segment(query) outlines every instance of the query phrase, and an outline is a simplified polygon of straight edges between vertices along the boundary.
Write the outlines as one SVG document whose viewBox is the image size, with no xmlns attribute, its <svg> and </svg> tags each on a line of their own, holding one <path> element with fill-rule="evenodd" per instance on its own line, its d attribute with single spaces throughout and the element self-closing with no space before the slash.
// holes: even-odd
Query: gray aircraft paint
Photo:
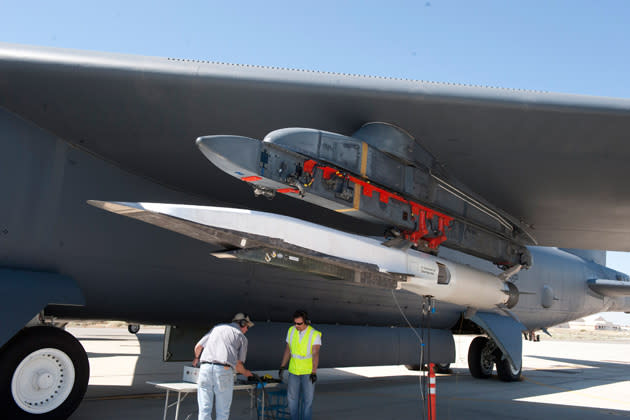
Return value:
<svg viewBox="0 0 630 420">
<path fill-rule="evenodd" d="M 87 200 L 164 202 L 249 208 L 294 216 L 365 235 L 381 235 L 384 225 L 357 221 L 296 200 L 254 200 L 248 187 L 211 167 L 196 149 L 193 139 L 208 134 L 240 134 L 256 139 L 278 128 L 307 127 L 349 135 L 368 121 L 382 121 L 406 129 L 477 194 L 529 226 L 541 245 L 602 249 L 630 250 L 630 236 L 624 226 L 630 215 L 630 191 L 624 177 L 630 150 L 625 138 L 630 129 L 630 101 L 338 75 L 0 44 L 0 217 L 0 270 L 20 274 L 0 277 L 4 303 L 40 305 L 27 289 L 36 287 L 39 299 L 53 290 L 68 297 L 46 307 L 46 315 L 85 319 L 111 319 L 182 326 L 229 320 L 235 311 L 247 310 L 254 320 L 285 322 L 294 308 L 306 308 L 333 339 L 324 363 L 335 366 L 388 360 L 397 363 L 413 360 L 419 349 L 409 330 L 388 328 L 405 325 L 393 295 L 413 325 L 421 325 L 419 297 L 413 294 L 351 285 L 257 264 L 216 260 L 209 255 L 223 249 L 89 207 Z M 627 296 L 605 297 L 593 290 L 609 293 L 591 280 L 615 279 L 619 274 L 561 250 L 531 249 L 535 267 L 517 277 L 522 299 L 512 313 L 531 330 L 603 310 L 630 310 Z M 452 331 L 484 333 L 460 315 L 468 309 L 439 302 L 430 324 L 438 340 L 431 340 L 432 362 L 454 358 Z M 264 338 L 249 355 L 261 367 L 277 367 L 276 342 L 261 328 Z M 53 328 L 27 329 L 3 345 L 1 355 L 9 357 L 25 345 L 28 334 L 52 335 Z M 363 349 L 373 335 L 399 341 L 397 356 L 385 340 L 362 354 L 354 354 L 338 341 L 352 336 L 352 350 Z M 22 327 L 26 315 L 12 316 L 11 305 L 3 305 L 2 338 Z M 485 326 L 506 351 L 517 331 L 501 324 Z M 80 368 L 84 378 L 74 388 L 79 394 L 65 402 L 75 409 L 87 384 L 87 367 Z M 3 376 L 5 402 L 11 405 L 17 397 L 6 389 L 10 376 Z M 39 271 L 38 281 L 22 282 L 32 271 Z"/>
<path fill-rule="evenodd" d="M 389 122 L 407 130 L 477 194 L 533 227 L 533 232 L 540 245 L 630 251 L 630 232 L 626 226 L 630 216 L 630 186 L 625 180 L 630 148 L 626 138 L 630 128 L 630 100 L 467 86 L 214 63 L 4 44 L 0 44 L 0 105 L 59 137 L 124 169 L 180 191 L 259 210 L 296 215 L 317 223 L 323 211 L 303 203 L 252 201 L 247 188 L 208 165 L 191 142 L 202 134 L 238 134 L 258 139 L 276 129 L 294 126 L 315 128 L 349 135 L 371 120 Z M 382 228 L 349 221 L 344 217 L 326 214 L 327 224 L 367 234 L 381 234 Z M 134 197 L 127 201 L 141 201 L 146 197 Z"/>
<path fill-rule="evenodd" d="M 111 317 L 142 321 L 168 319 L 156 306 L 169 300 L 170 286 L 179 281 L 183 301 L 191 298 L 185 295 L 187 290 L 212 290 L 216 287 L 223 288 L 221 277 L 232 283 L 243 277 L 246 285 L 255 276 L 278 279 L 294 277 L 278 269 L 268 269 L 263 266 L 215 261 L 209 254 L 213 248 L 175 234 L 102 212 L 86 204 L 86 200 L 95 196 L 108 197 L 114 196 L 133 197 L 141 195 L 155 201 L 201 204 L 223 204 L 178 193 L 132 175 L 73 147 L 7 112 L 2 112 L 3 146 L 3 167 L 10 168 L 13 178 L 3 177 L 3 187 L 14 206 L 2 208 L 7 233 L 1 238 L 4 243 L 3 265 L 59 272 L 75 278 L 86 296 L 87 307 L 76 310 L 77 316 L 104 318 Z M 585 264 L 579 257 L 553 249 L 533 248 L 543 253 L 536 256 L 534 268 L 519 274 L 518 285 L 525 290 L 543 288 L 543 280 L 528 280 L 541 271 L 552 269 L 555 274 L 547 282 L 558 294 L 563 292 L 563 285 L 556 285 L 556 278 L 564 278 L 571 264 Z M 348 297 L 348 313 L 361 314 L 357 316 L 340 317 L 344 322 L 361 324 L 368 310 L 355 307 L 375 301 Z M 375 324 L 401 324 L 390 298 L 386 297 L 382 304 L 388 307 L 389 316 L 377 316 L 382 310 L 370 311 Z M 323 306 L 324 296 L 338 294 L 325 292 L 318 287 L 306 287 L 313 298 L 290 300 L 297 305 L 311 304 L 314 297 Z M 535 315 L 540 307 L 531 295 L 523 295 L 520 304 L 527 304 Z M 210 319 L 227 319 L 233 310 L 227 306 L 208 317 Z M 264 309 L 258 318 L 286 317 L 285 313 Z M 202 281 L 204 270 L 215 273 L 212 284 Z M 568 309 L 568 304 L 559 301 L 549 312 Z M 56 186 L 56 194 L 42 200 L 50 185 Z M 327 321 L 337 322 L 339 309 L 326 312 L 332 315 Z M 549 253 L 556 255 L 563 263 L 546 262 Z M 195 319 L 194 310 L 184 310 L 184 319 Z M 581 286 L 584 290 L 586 278 L 606 278 L 602 275 L 583 276 Z M 594 302 L 585 312 L 601 310 Z M 153 284 L 152 294 L 143 292 L 147 284 Z M 553 321 L 561 322 L 570 315 L 558 315 Z M 410 308 L 409 315 L 418 320 L 415 308 Z M 247 302 L 252 299 L 244 291 L 242 301 Z M 405 306 L 416 299 L 408 295 Z M 493 265 L 477 263 L 496 271 Z M 273 284 L 282 283 L 274 279 L 269 286 L 273 291 Z M 312 284 L 326 284 L 317 278 Z M 373 291 L 366 291 L 366 295 L 379 295 Z M 308 279 L 299 284 L 309 284 Z"/>
<path fill-rule="evenodd" d="M 236 306 L 244 306 L 255 319 L 285 320 L 287 316 L 287 305 L 305 307 L 318 316 L 318 322 L 363 325 L 402 325 L 403 321 L 388 292 L 337 284 L 312 276 L 295 274 L 258 265 L 219 261 L 209 255 L 215 248 L 178 235 L 114 215 L 109 215 L 86 204 L 86 200 L 95 197 L 134 197 L 142 195 L 156 201 L 187 202 L 193 204 L 220 204 L 181 194 L 139 178 L 73 147 L 5 111 L 0 114 L 3 133 L 3 167 L 10 167 L 13 178 L 2 177 L 2 188 L 15 206 L 1 207 L 7 232 L 3 237 L 2 265 L 56 272 L 75 278 L 85 297 L 86 307 L 50 307 L 50 313 L 79 318 L 111 318 L 142 322 L 169 323 L 229 319 Z M 523 295 L 515 311 L 527 328 L 540 328 L 611 308 L 611 303 L 587 290 L 586 280 L 590 278 L 606 278 L 611 272 L 571 254 L 551 248 L 531 248 L 535 263 L 532 269 L 519 273 L 516 283 L 521 290 L 537 294 Z M 433 327 L 450 328 L 455 324 L 462 309 L 440 303 Z M 398 297 L 407 315 L 415 325 L 419 325 L 418 297 L 400 291 Z M 548 309 L 542 308 L 540 293 L 545 284 L 560 298 Z M 460 254 L 458 258 L 469 259 L 487 270 L 499 270 L 484 261 Z M 36 206 L 49 185 L 55 185 L 57 193 Z"/>
<path fill-rule="evenodd" d="M 123 196 L 129 199 L 141 195 L 157 201 L 210 205 L 226 205 L 222 202 L 206 200 L 171 190 L 134 175 L 69 145 L 6 111 L 0 111 L 0 128 L 2 132 L 2 166 L 10 169 L 12 176 L 0 178 L 0 185 L 13 206 L 0 206 L 0 215 L 3 225 L 1 265 L 8 267 L 59 273 L 75 279 L 85 297 L 86 306 L 73 308 L 59 306 L 50 308 L 50 313 L 79 318 L 114 319 L 153 323 L 208 322 L 229 319 L 237 306 L 252 307 L 249 313 L 258 320 L 285 320 L 288 315 L 287 302 L 323 314 L 317 321 L 325 323 L 345 322 L 350 324 L 399 325 L 402 321 L 390 297 L 384 303 L 381 292 L 350 286 L 330 288 L 331 282 L 309 275 L 298 276 L 280 269 L 217 260 L 209 254 L 221 249 L 164 230 L 106 213 L 87 204 L 90 198 Z M 409 293 L 400 293 L 399 298 L 408 315 L 418 324 L 417 298 Z M 455 313 L 436 324 L 443 329 L 456 322 Z M 57 193 L 49 199 L 42 199 L 50 185 L 57 185 Z"/>
<path fill-rule="evenodd" d="M 617 275 L 627 279 L 626 275 L 584 259 L 569 252 L 550 247 L 529 247 L 534 263 L 531 269 L 520 272 L 511 278 L 521 293 L 518 304 L 513 311 L 528 329 L 539 329 L 559 324 L 591 314 L 607 310 L 620 311 L 630 311 L 630 301 L 629 297 L 613 298 L 600 295 L 591 291 L 586 282 L 590 279 L 604 278 L 615 279 Z M 465 263 L 490 272 L 500 272 L 492 264 L 478 258 L 442 248 L 439 256 L 461 263 Z M 545 308 L 545 297 L 550 292 L 552 296 L 551 304 Z"/>
<path fill-rule="evenodd" d="M 416 133 L 479 193 L 506 210 L 522 210 L 527 222 L 538 222 L 537 237 L 542 243 L 627 249 L 627 233 L 557 234 L 565 222 L 554 216 L 570 202 L 583 204 L 581 213 L 566 219 L 574 228 L 596 219 L 604 232 L 629 216 L 621 213 L 609 218 L 608 188 L 617 188 L 616 201 L 625 195 L 624 185 L 609 186 L 621 178 L 622 164 L 607 163 L 604 179 L 592 159 L 579 168 L 579 173 L 590 172 L 595 178 L 575 188 L 576 171 L 558 158 L 537 167 L 536 175 L 526 170 L 534 154 L 538 160 L 543 149 L 524 150 L 520 159 L 495 159 L 496 153 L 488 153 L 488 159 L 511 167 L 496 166 L 460 145 L 461 154 L 452 154 L 453 146 L 470 137 L 481 155 L 494 147 L 501 153 L 500 140 L 512 136 L 515 145 L 537 136 L 525 125 L 517 134 L 480 117 L 492 111 L 494 119 L 511 121 L 524 105 L 546 98 L 525 114 L 544 133 L 582 121 L 564 133 L 579 142 L 592 138 L 584 126 L 601 127 L 599 146 L 618 151 L 611 158 L 625 160 L 626 149 L 616 148 L 620 133 L 628 133 L 628 101 L 471 88 L 457 88 L 403 81 L 379 81 L 335 75 L 303 75 L 293 72 L 120 56 L 4 46 L 0 54 L 0 102 L 1 164 L 4 171 L 0 184 L 7 206 L 0 206 L 0 266 L 68 275 L 77 283 L 87 302 L 84 307 L 48 306 L 49 314 L 80 318 L 115 319 L 154 323 L 182 323 L 225 320 L 243 307 L 256 319 L 284 321 L 294 307 L 306 307 L 321 324 L 404 326 L 390 292 L 332 283 L 314 276 L 296 274 L 259 265 L 214 260 L 209 254 L 218 248 L 149 226 L 102 212 L 85 204 L 88 199 L 169 202 L 208 205 L 237 205 L 288 214 L 364 233 L 379 233 L 381 226 L 361 223 L 306 204 L 280 198 L 271 202 L 253 199 L 248 188 L 212 169 L 194 146 L 194 138 L 203 133 L 242 132 L 255 138 L 278 127 L 301 125 L 350 134 L 373 113 Z M 604 310 L 628 310 L 627 298 L 610 300 L 589 290 L 586 280 L 615 278 L 615 272 L 554 248 L 532 248 L 534 268 L 518 274 L 517 286 L 525 292 L 514 312 L 528 329 L 540 328 Z M 431 326 L 444 329 L 454 327 L 465 309 L 440 302 Z M 438 115 L 478 115 L 478 121 L 467 119 L 455 128 L 448 150 L 443 142 L 446 130 Z M 414 325 L 420 324 L 418 296 L 403 292 L 396 293 L 401 306 Z M 386 87 L 396 99 L 371 110 L 352 106 L 357 97 L 378 97 Z M 296 83 L 282 94 L 295 94 L 313 101 L 308 105 L 282 100 L 266 88 L 285 86 L 291 80 Z M 423 115 L 418 124 L 409 122 L 406 99 L 418 94 L 414 116 Z M 320 95 L 352 93 L 331 107 Z M 261 94 L 265 101 L 221 90 L 253 88 L 248 95 Z M 274 114 L 263 117 L 259 107 L 275 103 Z M 330 115 L 344 115 L 353 108 L 356 114 L 331 123 Z M 236 112 L 254 116 L 245 123 L 229 114 Z M 497 133 L 487 139 L 480 127 L 490 125 Z M 499 178 L 491 171 L 499 171 L 506 186 L 486 183 Z M 545 149 L 552 156 L 564 147 L 560 138 L 556 149 Z M 517 181 L 514 174 L 532 174 L 531 179 Z M 539 202 L 550 203 L 544 212 L 532 205 Z M 341 79 L 347 87 L 338 91 L 332 87 Z M 436 99 L 450 105 L 449 112 L 435 103 Z M 179 94 L 166 88 L 170 82 L 176 83 Z M 128 95 L 130 82 L 136 87 L 134 95 Z"/>
<path fill-rule="evenodd" d="M 86 304 L 82 294 L 75 281 L 69 277 L 53 273 L 22 270 L 4 269 L 0 268 L 0 289 L 2 293 L 0 297 L 0 303 L 3 313 L 11 316 L 3 322 L 3 326 L 0 330 L 0 343 L 4 344 L 48 304 L 73 305 L 80 306 Z"/>
<path fill-rule="evenodd" d="M 419 328 L 414 331 L 408 328 L 395 328 L 360 326 L 349 326 L 314 323 L 313 326 L 322 333 L 322 344 L 325 349 L 320 356 L 319 367 L 401 365 L 399 364 L 419 365 L 421 361 L 425 363 L 430 360 L 435 363 L 452 363 L 455 359 L 455 343 L 450 331 L 442 329 Z M 277 368 L 279 360 L 284 350 L 287 331 L 291 324 L 284 322 L 259 322 L 247 332 L 248 346 L 247 367 L 251 369 L 266 369 Z M 199 339 L 209 330 L 209 326 L 189 326 L 185 328 L 167 328 L 165 355 L 165 361 L 190 361 L 191 350 Z"/>
</svg>

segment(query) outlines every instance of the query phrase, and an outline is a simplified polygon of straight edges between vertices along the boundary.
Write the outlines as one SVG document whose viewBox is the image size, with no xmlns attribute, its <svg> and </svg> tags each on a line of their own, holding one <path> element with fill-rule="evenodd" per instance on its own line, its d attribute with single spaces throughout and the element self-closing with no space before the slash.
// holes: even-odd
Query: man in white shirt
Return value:
<svg viewBox="0 0 630 420">
<path fill-rule="evenodd" d="M 253 376 L 252 372 L 245 368 L 244 364 L 247 352 L 248 341 L 245 335 L 249 328 L 255 326 L 247 314 L 237 313 L 234 317 L 231 324 L 221 324 L 216 326 L 197 343 L 194 349 L 195 358 L 192 363 L 194 367 L 200 365 L 198 384 L 199 386 L 198 392 L 199 420 L 212 420 L 211 415 L 213 404 L 213 399 L 216 399 L 216 420 L 227 420 L 229 416 L 234 384 L 234 371 L 248 377 Z"/>
</svg>

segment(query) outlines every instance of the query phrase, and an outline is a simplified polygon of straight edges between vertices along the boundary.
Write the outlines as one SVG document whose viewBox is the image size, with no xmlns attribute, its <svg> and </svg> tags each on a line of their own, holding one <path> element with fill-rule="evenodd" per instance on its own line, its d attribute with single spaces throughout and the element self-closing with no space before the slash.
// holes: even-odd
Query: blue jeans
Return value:
<svg viewBox="0 0 630 420">
<path fill-rule="evenodd" d="M 315 385 L 310 381 L 310 374 L 300 375 L 294 375 L 289 373 L 288 378 L 287 397 L 291 420 L 311 420 L 312 416 L 312 405 Z"/>
<path fill-rule="evenodd" d="M 199 387 L 197 396 L 199 411 L 198 420 L 211 420 L 211 416 L 213 405 L 213 399 L 216 399 L 216 420 L 227 420 L 229 416 L 232 399 L 234 383 L 234 373 L 232 368 L 225 368 L 224 366 L 208 364 L 202 364 L 200 367 L 198 383 Z"/>
</svg>

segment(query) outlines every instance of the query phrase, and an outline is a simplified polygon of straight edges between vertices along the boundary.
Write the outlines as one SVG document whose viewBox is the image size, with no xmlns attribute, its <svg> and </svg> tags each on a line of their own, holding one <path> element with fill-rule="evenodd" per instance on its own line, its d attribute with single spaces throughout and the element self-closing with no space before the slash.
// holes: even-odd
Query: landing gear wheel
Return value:
<svg viewBox="0 0 630 420">
<path fill-rule="evenodd" d="M 506 358 L 502 358 L 498 355 L 496 363 L 497 373 L 500 380 L 506 382 L 512 382 L 519 381 L 521 377 L 522 367 L 518 370 L 514 370 L 512 366 Z"/>
<path fill-rule="evenodd" d="M 444 374 L 451 373 L 450 364 L 451 363 L 443 363 L 439 364 L 435 364 L 435 372 L 437 373 Z"/>
<path fill-rule="evenodd" d="M 485 379 L 491 377 L 495 360 L 494 352 L 496 348 L 493 342 L 486 337 L 480 337 L 482 336 L 474 338 L 470 345 L 468 355 L 468 364 L 471 375 L 476 378 Z"/>
<path fill-rule="evenodd" d="M 7 418 L 23 420 L 30 419 L 54 420 L 68 418 L 79 405 L 87 388 L 89 377 L 89 365 L 87 355 L 80 343 L 69 333 L 53 327 L 33 327 L 22 331 L 7 343 L 0 354 L 0 406 Z"/>
<path fill-rule="evenodd" d="M 128 327 L 128 332 L 132 334 L 136 334 L 138 333 L 140 329 L 140 325 L 138 324 L 129 324 Z"/>
</svg>

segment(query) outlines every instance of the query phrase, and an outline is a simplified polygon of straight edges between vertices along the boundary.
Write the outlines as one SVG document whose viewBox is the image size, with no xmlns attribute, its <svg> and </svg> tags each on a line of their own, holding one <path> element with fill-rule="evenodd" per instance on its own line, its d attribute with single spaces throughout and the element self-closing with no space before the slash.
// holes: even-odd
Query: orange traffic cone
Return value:
<svg viewBox="0 0 630 420">
<path fill-rule="evenodd" d="M 427 403 L 428 415 L 429 420 L 436 420 L 436 378 L 434 368 L 434 364 L 430 362 L 429 367 L 429 390 Z"/>
</svg>

